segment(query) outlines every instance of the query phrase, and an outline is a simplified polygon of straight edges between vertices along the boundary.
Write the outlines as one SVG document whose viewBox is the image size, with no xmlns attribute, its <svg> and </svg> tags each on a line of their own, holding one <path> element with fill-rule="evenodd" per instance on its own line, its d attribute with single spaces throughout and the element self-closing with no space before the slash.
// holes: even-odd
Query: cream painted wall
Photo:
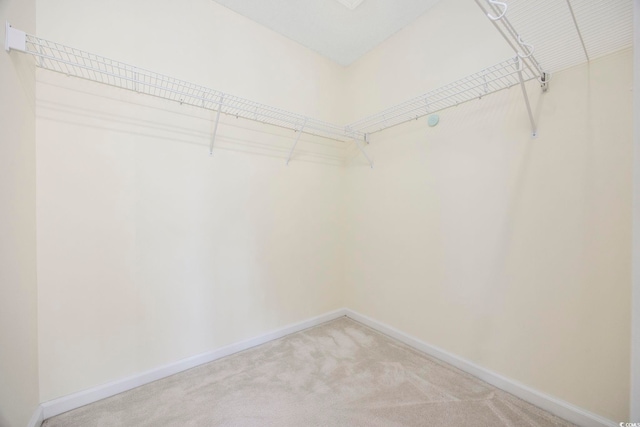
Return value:
<svg viewBox="0 0 640 427">
<path fill-rule="evenodd" d="M 347 306 L 436 346 L 528 386 L 616 421 L 629 419 L 631 256 L 632 115 L 632 51 L 625 51 L 554 75 L 550 92 L 541 97 L 536 81 L 528 84 L 541 136 L 532 140 L 520 88 L 515 88 L 442 112 L 439 126 L 430 129 L 424 119 L 373 135 L 369 151 L 376 164 L 372 171 L 357 157 L 346 174 L 348 240 L 347 245 Z M 499 61 L 488 53 L 485 64 L 479 64 L 478 44 L 460 40 L 460 34 L 476 33 L 476 29 L 464 31 L 465 22 L 434 25 L 456 6 L 456 1 L 439 3 L 436 13 L 426 15 L 359 61 L 349 72 L 348 83 L 357 101 L 352 113 L 356 117 L 425 90 L 424 84 L 443 76 L 453 80 L 461 70 L 474 70 Z M 421 41 L 434 39 L 450 41 L 455 58 L 446 49 L 427 45 Z"/>
<path fill-rule="evenodd" d="M 0 54 L 0 427 L 25 426 L 38 406 L 37 315 L 35 185 L 35 69 L 29 59 L 17 53 L 8 54 L 3 50 Z M 2 0 L 0 4 L 0 18 L 3 28 L 0 33 L 4 42 L 4 22 L 8 21 L 17 28 L 35 31 L 35 1 L 23 0 Z"/>
<path fill-rule="evenodd" d="M 294 132 L 222 116 L 213 157 L 207 156 L 214 114 L 39 70 L 37 76 L 38 255 L 41 400 L 45 401 L 128 376 L 248 338 L 341 307 L 343 276 L 342 224 L 343 144 L 304 136 L 289 167 L 284 163 L 295 136 Z M 189 5 L 167 0 L 109 1 L 63 0 L 37 2 L 38 35 L 203 85 L 328 120 L 337 120 L 342 69 L 328 60 L 207 0 L 190 0 Z"/>
<path fill-rule="evenodd" d="M 348 169 L 341 167 L 345 146 L 304 136 L 289 168 L 283 165 L 294 134 L 223 116 L 213 158 L 206 155 L 213 114 L 40 71 L 37 88 L 38 255 L 41 400 L 45 401 L 191 356 L 345 305 L 527 385 L 613 419 L 625 420 L 629 409 L 631 170 L 631 55 L 625 52 L 555 75 L 551 92 L 540 99 L 534 83 L 529 84 L 542 135 L 532 142 L 519 89 L 515 88 L 442 113 L 442 124 L 431 130 L 423 119 L 374 136 L 369 149 L 377 163 L 371 171 L 358 156 Z M 37 5 L 39 35 L 170 75 L 326 120 L 342 122 L 363 116 L 494 63 L 512 54 L 489 22 L 463 0 L 444 1 L 347 70 L 206 0 L 190 0 L 189 7 L 170 1 L 38 1 Z"/>
</svg>

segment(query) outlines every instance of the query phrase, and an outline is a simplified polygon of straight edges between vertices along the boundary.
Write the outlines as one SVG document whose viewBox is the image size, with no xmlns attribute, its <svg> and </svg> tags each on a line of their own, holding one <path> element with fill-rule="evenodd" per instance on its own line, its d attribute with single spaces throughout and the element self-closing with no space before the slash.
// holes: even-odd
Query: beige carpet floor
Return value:
<svg viewBox="0 0 640 427">
<path fill-rule="evenodd" d="M 285 426 L 386 426 L 567 426 L 571 424 L 440 361 L 436 360 L 348 318 L 341 318 L 135 389 L 60 415 L 45 421 L 45 427 L 72 426 Z"/>
</svg>

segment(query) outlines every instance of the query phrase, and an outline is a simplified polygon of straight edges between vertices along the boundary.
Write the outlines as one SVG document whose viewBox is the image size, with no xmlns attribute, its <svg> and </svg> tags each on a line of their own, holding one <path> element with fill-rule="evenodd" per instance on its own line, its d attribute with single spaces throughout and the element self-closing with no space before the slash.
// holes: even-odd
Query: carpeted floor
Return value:
<svg viewBox="0 0 640 427">
<path fill-rule="evenodd" d="M 448 365 L 429 357 L 348 318 L 342 318 L 190 370 L 49 419 L 42 425 L 47 427 L 70 426 L 292 426 L 457 426 L 567 426 L 571 424 Z"/>
</svg>

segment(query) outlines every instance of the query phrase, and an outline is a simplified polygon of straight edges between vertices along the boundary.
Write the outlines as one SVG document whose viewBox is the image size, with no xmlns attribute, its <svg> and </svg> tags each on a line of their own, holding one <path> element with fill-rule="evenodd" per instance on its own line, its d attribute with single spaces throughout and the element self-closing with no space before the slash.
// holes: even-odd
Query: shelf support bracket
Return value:
<svg viewBox="0 0 640 427">
<path fill-rule="evenodd" d="M 221 114 L 221 110 L 224 99 L 223 96 L 220 100 L 216 114 L 216 116 L 214 128 L 209 148 L 209 155 L 211 156 L 213 155 L 213 151 L 214 143 L 216 138 L 220 115 Z"/>
<path fill-rule="evenodd" d="M 522 73 L 523 64 L 522 63 L 522 59 L 519 57 L 517 57 L 518 76 L 528 114 L 530 122 L 532 129 L 532 137 L 537 137 L 537 127 L 533 115 L 528 95 Z"/>
<path fill-rule="evenodd" d="M 286 163 L 287 167 L 291 159 L 296 146 L 301 136 L 302 132 L 305 127 L 308 120 L 306 116 L 303 123 L 300 127 L 296 132 L 298 132 L 298 135 L 297 135 L 294 143 L 290 150 Z"/>
<path fill-rule="evenodd" d="M 23 52 L 26 52 L 26 32 L 18 30 L 14 28 L 7 21 L 5 24 L 6 33 L 5 31 L 5 49 L 8 53 L 11 49 L 16 50 Z"/>
<path fill-rule="evenodd" d="M 370 166 L 373 170 L 373 162 L 362 146 L 360 144 L 358 140 L 358 138 L 354 138 L 354 143 L 355 143 L 357 147 L 366 159 L 370 165 Z"/>
</svg>

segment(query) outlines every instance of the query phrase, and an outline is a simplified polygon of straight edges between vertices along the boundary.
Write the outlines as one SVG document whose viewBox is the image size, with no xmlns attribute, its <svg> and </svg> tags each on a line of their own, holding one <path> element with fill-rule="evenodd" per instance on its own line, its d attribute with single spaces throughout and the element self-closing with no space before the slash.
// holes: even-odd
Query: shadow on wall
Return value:
<svg viewBox="0 0 640 427">
<path fill-rule="evenodd" d="M 15 74 L 21 85 L 21 92 L 25 95 L 24 98 L 29 104 L 30 109 L 32 113 L 35 111 L 35 86 L 32 79 L 36 68 L 33 59 L 27 56 L 16 52 L 9 55 L 14 66 Z"/>
<path fill-rule="evenodd" d="M 37 119 L 90 128 L 108 133 L 125 134 L 137 137 L 192 145 L 202 152 L 207 157 L 215 123 L 215 112 L 134 93 L 115 88 L 41 71 L 38 75 Z M 286 163 L 297 136 L 295 131 L 222 114 L 214 143 L 213 156 L 220 150 L 270 157 Z M 291 163 L 304 162 L 332 166 L 343 166 L 349 154 L 351 142 L 342 142 L 303 133 L 291 156 Z"/>
</svg>

